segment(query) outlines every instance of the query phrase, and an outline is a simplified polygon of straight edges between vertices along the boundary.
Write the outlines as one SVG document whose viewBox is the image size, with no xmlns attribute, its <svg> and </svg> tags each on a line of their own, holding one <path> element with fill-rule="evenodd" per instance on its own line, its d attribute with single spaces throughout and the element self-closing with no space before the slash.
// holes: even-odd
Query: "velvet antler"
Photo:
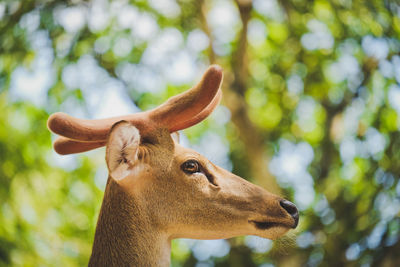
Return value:
<svg viewBox="0 0 400 267">
<path fill-rule="evenodd" d="M 78 119 L 61 112 L 52 114 L 49 118 L 48 123 L 48 128 L 55 133 L 61 135 L 54 143 L 54 148 L 57 153 L 62 154 L 67 154 L 78 153 L 94 149 L 105 145 L 109 130 L 113 124 L 121 120 L 125 120 L 130 122 L 143 132 L 149 131 L 156 127 L 167 128 L 171 132 L 187 128 L 200 122 L 206 118 L 215 108 L 218 105 L 221 98 L 221 92 L 219 89 L 222 79 L 222 69 L 216 65 L 212 65 L 207 70 L 198 84 L 192 88 L 180 94 L 170 98 L 163 104 L 152 110 L 134 114 L 104 119 L 90 120 Z"/>
</svg>

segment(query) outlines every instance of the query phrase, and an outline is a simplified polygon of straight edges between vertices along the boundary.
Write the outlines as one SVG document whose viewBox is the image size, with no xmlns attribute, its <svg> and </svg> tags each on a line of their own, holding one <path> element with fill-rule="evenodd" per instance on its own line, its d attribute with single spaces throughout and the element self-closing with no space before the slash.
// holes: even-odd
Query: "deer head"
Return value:
<svg viewBox="0 0 400 267">
<path fill-rule="evenodd" d="M 125 225 L 131 225 L 125 228 L 129 233 L 129 227 L 141 227 L 156 232 L 158 236 L 166 236 L 168 240 L 175 238 L 215 239 L 226 238 L 242 235 L 255 235 L 272 239 L 279 237 L 298 225 L 298 212 L 294 204 L 259 187 L 215 165 L 202 155 L 179 144 L 175 131 L 187 128 L 205 119 L 219 103 L 221 96 L 219 88 L 222 80 L 222 70 L 217 66 L 211 66 L 206 72 L 199 84 L 187 91 L 170 99 L 162 105 L 149 111 L 131 115 L 100 120 L 83 120 L 74 118 L 62 113 L 52 114 L 47 125 L 53 132 L 62 135 L 54 144 L 55 150 L 61 154 L 78 153 L 106 145 L 106 160 L 109 172 L 109 177 L 95 239 L 101 234 L 107 236 L 106 226 L 101 226 L 100 220 L 109 221 L 112 216 L 123 217 L 116 212 L 127 213 Z M 126 207 L 121 211 L 117 211 L 121 205 Z"/>
</svg>

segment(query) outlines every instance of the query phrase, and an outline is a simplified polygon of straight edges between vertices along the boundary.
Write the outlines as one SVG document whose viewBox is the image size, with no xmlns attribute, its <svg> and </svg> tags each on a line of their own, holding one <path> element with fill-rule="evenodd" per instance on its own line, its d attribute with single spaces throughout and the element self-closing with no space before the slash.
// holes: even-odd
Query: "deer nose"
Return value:
<svg viewBox="0 0 400 267">
<path fill-rule="evenodd" d="M 294 220 L 295 224 L 294 222 L 293 228 L 296 228 L 298 224 L 299 219 L 299 215 L 297 207 L 291 202 L 287 200 L 281 200 L 280 203 L 281 207 L 285 209 L 291 216 Z"/>
</svg>

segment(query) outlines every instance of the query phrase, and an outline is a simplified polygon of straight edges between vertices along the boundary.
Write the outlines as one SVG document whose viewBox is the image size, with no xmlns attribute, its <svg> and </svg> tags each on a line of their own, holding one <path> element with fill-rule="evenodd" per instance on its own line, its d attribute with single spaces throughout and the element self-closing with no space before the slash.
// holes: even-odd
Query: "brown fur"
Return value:
<svg viewBox="0 0 400 267">
<path fill-rule="evenodd" d="M 151 221 L 146 212 L 143 212 L 135 199 L 130 196 L 119 184 L 109 177 L 100 214 L 98 220 L 93 247 L 93 251 L 90 259 L 89 266 L 159 266 L 160 262 L 164 262 L 165 266 L 169 266 L 170 246 L 168 241 L 163 234 L 158 232 L 153 229 Z"/>
<path fill-rule="evenodd" d="M 129 136 L 135 132 L 133 126 L 126 122 L 121 122 L 116 125 L 111 132 L 107 147 L 107 158 L 110 174 L 117 168 L 109 161 L 116 158 L 108 153 L 122 153 L 124 157 L 131 157 L 122 150 L 137 151 L 137 162 L 121 161 L 122 168 L 126 164 L 129 175 L 121 177 L 109 177 L 97 226 L 90 266 L 169 266 L 170 240 L 177 238 L 216 239 L 244 235 L 256 235 L 273 239 L 284 234 L 293 226 L 293 219 L 279 204 L 280 198 L 213 164 L 195 151 L 185 148 L 174 142 L 167 129 L 159 129 L 146 136 Z M 187 174 L 181 170 L 182 163 L 189 159 L 196 159 L 213 179 L 213 184 L 202 174 Z M 265 230 L 258 229 L 251 221 L 266 222 L 275 222 L 278 226 Z M 130 144 L 135 144 L 136 137 L 142 140 L 137 149 L 130 148 Z M 115 142 L 114 138 L 127 138 L 122 142 Z M 121 145 L 121 151 L 113 147 L 119 144 Z"/>
</svg>

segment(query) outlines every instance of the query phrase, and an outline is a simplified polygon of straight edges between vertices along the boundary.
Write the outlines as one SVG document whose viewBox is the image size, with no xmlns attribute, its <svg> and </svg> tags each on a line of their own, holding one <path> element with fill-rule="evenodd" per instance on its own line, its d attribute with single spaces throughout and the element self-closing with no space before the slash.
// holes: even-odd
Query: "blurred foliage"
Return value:
<svg viewBox="0 0 400 267">
<path fill-rule="evenodd" d="M 283 194 L 294 200 L 302 211 L 300 225 L 291 238 L 269 243 L 256 239 L 241 237 L 217 243 L 204 243 L 187 240 L 173 241 L 172 266 L 335 266 L 400 266 L 400 234 L 400 118 L 400 6 L 398 1 L 334 0 L 330 1 L 280 0 L 196 1 L 192 0 L 138 1 L 38 1 L 0 1 L 0 211 L 0 266 L 81 266 L 87 264 L 106 177 L 102 149 L 82 155 L 62 157 L 51 151 L 51 136 L 45 125 L 50 112 L 63 111 L 82 117 L 96 117 L 97 107 L 106 109 L 101 116 L 110 116 L 114 109 L 103 102 L 112 99 L 107 93 L 117 91 L 131 99 L 131 103 L 142 109 L 151 108 L 190 85 L 205 66 L 212 63 L 219 63 L 225 70 L 223 106 L 208 120 L 184 132 L 194 147 L 203 148 L 212 134 L 227 148 L 225 167 L 232 167 L 234 172 L 264 186 L 278 182 Z M 217 247 L 207 255 L 203 246 Z"/>
</svg>

